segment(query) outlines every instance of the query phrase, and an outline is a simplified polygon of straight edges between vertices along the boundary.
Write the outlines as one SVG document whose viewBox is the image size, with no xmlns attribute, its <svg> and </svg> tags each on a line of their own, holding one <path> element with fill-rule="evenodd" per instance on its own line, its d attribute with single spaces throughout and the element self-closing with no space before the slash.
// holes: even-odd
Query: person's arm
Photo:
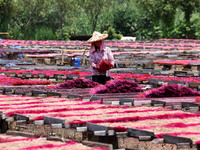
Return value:
<svg viewBox="0 0 200 150">
<path fill-rule="evenodd" d="M 108 59 L 110 63 L 114 66 L 114 58 L 112 52 L 110 48 L 107 48 L 108 55 Z"/>
<path fill-rule="evenodd" d="M 95 69 L 96 67 L 97 69 L 97 65 L 95 61 L 94 53 L 90 53 L 90 55 L 89 59 L 91 67 Z"/>
</svg>

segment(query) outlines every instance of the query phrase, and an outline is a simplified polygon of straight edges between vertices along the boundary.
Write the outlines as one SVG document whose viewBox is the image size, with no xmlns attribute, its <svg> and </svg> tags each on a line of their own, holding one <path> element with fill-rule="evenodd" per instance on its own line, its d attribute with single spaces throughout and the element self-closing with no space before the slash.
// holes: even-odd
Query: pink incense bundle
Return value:
<svg viewBox="0 0 200 150">
<path fill-rule="evenodd" d="M 111 93 L 126 93 L 139 92 L 143 92 L 143 89 L 138 85 L 139 84 L 135 82 L 130 80 L 124 80 L 119 79 L 115 80 L 112 80 L 108 82 L 104 85 L 102 86 L 98 86 L 94 88 L 90 91 L 90 94 L 94 94 Z"/>
<path fill-rule="evenodd" d="M 110 69 L 114 67 L 113 66 L 111 63 L 104 60 L 100 62 L 97 68 L 99 69 L 96 69 L 100 72 L 105 72 Z"/>
<path fill-rule="evenodd" d="M 198 98 L 195 98 L 195 101 L 200 102 L 200 97 L 196 97 Z"/>
<path fill-rule="evenodd" d="M 100 85 L 96 82 L 91 81 L 93 80 L 79 78 L 77 79 L 69 80 L 65 82 L 58 84 L 59 85 L 49 87 L 49 88 L 54 89 L 65 89 L 80 88 L 92 88 L 98 85 Z"/>
<path fill-rule="evenodd" d="M 179 86 L 175 84 L 171 85 L 163 85 L 163 86 L 156 89 L 151 90 L 146 92 L 145 95 L 146 98 L 151 98 L 168 97 L 176 97 L 193 96 L 199 96 L 200 94 L 200 92 L 192 90 L 192 89 L 187 87 Z"/>
</svg>

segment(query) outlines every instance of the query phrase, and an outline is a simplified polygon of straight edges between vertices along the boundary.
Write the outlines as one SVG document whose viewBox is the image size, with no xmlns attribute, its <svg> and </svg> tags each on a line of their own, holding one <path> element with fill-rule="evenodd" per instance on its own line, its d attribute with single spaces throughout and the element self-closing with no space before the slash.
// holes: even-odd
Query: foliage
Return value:
<svg viewBox="0 0 200 150">
<path fill-rule="evenodd" d="M 14 12 L 14 0 L 5 0 L 7 1 L 3 0 L 0 0 L 0 31 L 6 32 L 8 28 L 8 24 L 10 19 L 12 16 Z"/>
<path fill-rule="evenodd" d="M 126 3 L 121 6 L 120 5 L 114 10 L 113 19 L 113 26 L 116 30 L 119 34 L 120 33 L 124 35 L 131 36 L 135 36 L 135 32 L 137 31 L 138 24 L 137 22 L 139 17 L 138 16 L 137 12 L 138 12 L 136 7 L 131 5 L 127 5 Z"/>
<path fill-rule="evenodd" d="M 30 39 L 37 40 L 69 40 L 72 35 L 90 35 L 95 30 L 102 32 L 109 32 L 109 38 L 114 39 L 120 39 L 121 35 L 128 36 L 135 36 L 139 39 L 175 38 L 192 38 L 196 39 L 200 37 L 199 8 L 200 4 L 200 0 L 121 0 L 59 0 L 0 0 L 0 32 L 10 32 L 10 39 L 21 39 L 26 40 Z"/>
<path fill-rule="evenodd" d="M 190 22 L 190 19 L 193 13 L 194 12 L 198 10 L 199 10 L 200 5 L 200 1 L 198 0 L 178 0 L 180 7 L 183 11 L 184 13 L 185 21 L 189 26 Z"/>
<path fill-rule="evenodd" d="M 71 36 L 70 37 L 71 33 L 70 35 L 70 28 L 69 30 L 67 26 L 63 27 L 61 30 L 63 31 L 58 30 L 55 32 L 56 38 L 56 39 L 61 40 L 69 40 Z"/>
<path fill-rule="evenodd" d="M 121 39 L 123 35 L 119 34 L 116 33 L 114 28 L 110 27 L 109 26 L 108 30 L 103 32 L 104 34 L 108 34 L 108 39 L 116 39 L 120 40 Z"/>
<path fill-rule="evenodd" d="M 172 37 L 175 38 L 190 39 L 195 39 L 197 37 L 196 32 L 195 26 L 192 24 L 190 24 L 190 26 L 185 22 L 184 21 L 182 22 L 172 30 Z"/>
<path fill-rule="evenodd" d="M 200 39 L 200 24 L 199 20 L 200 14 L 198 15 L 194 15 L 191 19 L 192 24 L 194 29 L 196 30 L 195 35 L 196 39 Z"/>
<path fill-rule="evenodd" d="M 150 40 L 162 38 L 164 37 L 163 34 L 164 34 L 161 28 L 159 27 L 161 26 L 154 26 L 152 30 L 149 31 L 148 29 L 143 29 L 138 32 L 140 32 L 139 35 L 140 39 L 149 39 Z"/>
<path fill-rule="evenodd" d="M 36 28 L 34 36 L 36 37 L 33 39 L 40 40 L 54 40 L 55 38 L 53 31 L 51 28 L 43 27 L 38 27 L 40 28 Z"/>
<path fill-rule="evenodd" d="M 97 23 L 99 16 L 104 10 L 105 9 L 109 7 L 111 3 L 111 0 L 79 0 L 79 5 L 83 7 L 84 10 L 88 16 L 90 20 L 92 27 L 92 32 L 95 31 L 97 24 Z"/>
</svg>

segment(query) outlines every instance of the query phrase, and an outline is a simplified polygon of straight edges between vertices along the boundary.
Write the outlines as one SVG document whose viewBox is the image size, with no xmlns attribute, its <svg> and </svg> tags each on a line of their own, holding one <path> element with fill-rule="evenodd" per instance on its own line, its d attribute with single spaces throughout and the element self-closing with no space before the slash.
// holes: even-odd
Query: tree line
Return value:
<svg viewBox="0 0 200 150">
<path fill-rule="evenodd" d="M 145 39 L 149 40 L 161 38 L 177 38 L 196 39 L 200 38 L 200 23 L 199 19 L 200 15 L 200 0 L 0 0 L 0 32 L 10 32 L 10 39 L 40 40 L 69 40 L 72 35 L 91 35 L 94 30 L 106 33 L 108 33 L 110 38 L 120 38 L 120 35 L 129 36 L 134 36 L 138 39 Z"/>
</svg>

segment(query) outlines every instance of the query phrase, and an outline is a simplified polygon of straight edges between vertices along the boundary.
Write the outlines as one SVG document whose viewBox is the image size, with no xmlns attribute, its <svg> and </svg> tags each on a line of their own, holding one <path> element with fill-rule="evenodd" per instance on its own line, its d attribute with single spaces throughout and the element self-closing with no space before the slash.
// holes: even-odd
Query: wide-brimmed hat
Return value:
<svg viewBox="0 0 200 150">
<path fill-rule="evenodd" d="M 94 31 L 92 37 L 86 42 L 91 43 L 95 42 L 100 41 L 108 37 L 108 34 L 101 34 L 100 32 Z"/>
</svg>

